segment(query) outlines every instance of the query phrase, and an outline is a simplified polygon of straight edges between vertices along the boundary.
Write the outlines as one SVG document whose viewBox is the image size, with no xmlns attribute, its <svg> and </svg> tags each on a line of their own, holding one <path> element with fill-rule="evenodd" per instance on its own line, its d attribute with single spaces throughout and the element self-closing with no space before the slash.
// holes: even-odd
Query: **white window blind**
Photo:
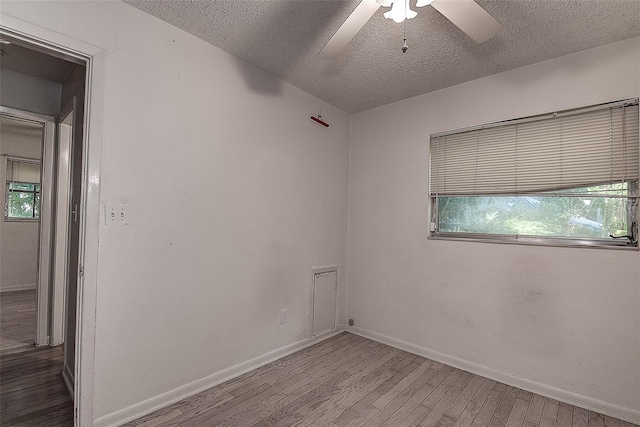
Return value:
<svg viewBox="0 0 640 427">
<path fill-rule="evenodd" d="M 23 161 L 24 160 L 7 159 L 7 181 L 13 182 L 32 183 L 40 183 L 40 175 L 41 167 L 40 163 Z"/>
<path fill-rule="evenodd" d="M 640 175 L 639 124 L 638 103 L 635 99 L 575 110 L 535 117 L 492 124 L 466 130 L 432 135 L 430 141 L 430 192 L 432 197 L 464 195 L 528 194 L 619 182 L 639 181 Z"/>
</svg>

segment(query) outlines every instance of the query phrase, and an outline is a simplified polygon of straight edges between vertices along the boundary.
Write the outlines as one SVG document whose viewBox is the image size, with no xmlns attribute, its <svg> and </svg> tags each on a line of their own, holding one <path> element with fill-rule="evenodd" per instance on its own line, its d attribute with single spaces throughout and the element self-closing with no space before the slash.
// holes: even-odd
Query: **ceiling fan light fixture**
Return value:
<svg viewBox="0 0 640 427">
<path fill-rule="evenodd" d="M 393 8 L 384 14 L 384 17 L 399 23 L 415 17 L 417 13 L 411 10 L 409 0 L 361 0 L 357 6 L 333 35 L 318 54 L 320 59 L 334 59 L 344 49 L 367 22 L 371 19 L 381 6 Z M 416 7 L 422 7 L 430 5 L 451 22 L 470 37 L 477 43 L 483 43 L 497 34 L 503 28 L 502 24 L 473 0 L 416 0 Z"/>
<path fill-rule="evenodd" d="M 409 0 L 395 0 L 392 5 L 392 9 L 389 11 L 384 13 L 384 17 L 388 19 L 393 19 L 395 22 L 400 23 L 407 19 L 411 19 L 417 17 L 417 12 L 410 9 Z"/>
</svg>

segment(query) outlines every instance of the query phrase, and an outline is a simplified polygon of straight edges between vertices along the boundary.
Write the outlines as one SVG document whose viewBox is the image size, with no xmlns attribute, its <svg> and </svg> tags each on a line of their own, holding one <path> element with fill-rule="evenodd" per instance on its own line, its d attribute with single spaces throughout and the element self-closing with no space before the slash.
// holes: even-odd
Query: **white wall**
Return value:
<svg viewBox="0 0 640 427">
<path fill-rule="evenodd" d="M 4 221 L 4 213 L 0 221 L 0 292 L 35 288 L 37 282 L 38 264 L 38 235 L 39 225 L 37 221 L 22 222 L 18 221 Z M 0 136 L 0 154 L 5 154 L 11 156 L 35 159 L 41 159 L 42 142 L 41 138 L 7 132 L 3 127 Z M 0 199 L 4 205 L 6 198 L 6 171 L 7 157 L 0 157 Z"/>
<path fill-rule="evenodd" d="M 232 366 L 309 337 L 310 266 L 346 263 L 349 115 L 192 36 L 120 2 L 3 2 L 4 13 L 97 46 L 113 46 L 106 59 L 101 199 L 105 203 L 126 205 L 131 226 L 102 226 L 99 243 L 94 416 L 104 422 L 117 420 L 118 414 L 133 413 L 139 403 Z M 320 108 L 331 127 L 327 129 L 308 119 Z M 288 323 L 279 325 L 280 309 L 288 308 Z"/>
<path fill-rule="evenodd" d="M 31 112 L 52 116 L 57 116 L 60 111 L 60 102 L 62 91 L 62 84 L 55 82 L 8 70 L 3 69 L 1 73 L 0 82 L 0 104 L 4 106 Z"/>
<path fill-rule="evenodd" d="M 465 368 L 640 422 L 640 251 L 540 247 L 428 240 L 428 140 L 431 133 L 640 95 L 640 39 L 637 38 L 511 71 L 375 109 L 352 116 L 348 258 L 348 317 L 355 319 L 357 330 L 433 356 Z"/>
</svg>

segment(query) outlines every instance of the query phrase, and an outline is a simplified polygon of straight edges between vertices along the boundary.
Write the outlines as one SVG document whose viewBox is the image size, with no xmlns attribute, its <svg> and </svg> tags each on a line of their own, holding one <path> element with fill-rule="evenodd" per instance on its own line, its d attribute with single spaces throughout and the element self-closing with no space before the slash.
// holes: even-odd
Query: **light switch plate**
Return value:
<svg viewBox="0 0 640 427">
<path fill-rule="evenodd" d="M 104 204 L 104 213 L 105 225 L 130 225 L 128 210 L 128 206 L 123 205 Z"/>
</svg>

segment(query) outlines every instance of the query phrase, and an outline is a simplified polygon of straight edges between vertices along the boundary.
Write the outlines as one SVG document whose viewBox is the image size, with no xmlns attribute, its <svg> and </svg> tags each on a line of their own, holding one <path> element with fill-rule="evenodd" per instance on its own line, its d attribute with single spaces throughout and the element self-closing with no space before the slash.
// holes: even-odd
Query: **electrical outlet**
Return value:
<svg viewBox="0 0 640 427">
<path fill-rule="evenodd" d="M 280 313 L 280 323 L 283 324 L 287 322 L 287 309 L 282 309 Z"/>
</svg>

